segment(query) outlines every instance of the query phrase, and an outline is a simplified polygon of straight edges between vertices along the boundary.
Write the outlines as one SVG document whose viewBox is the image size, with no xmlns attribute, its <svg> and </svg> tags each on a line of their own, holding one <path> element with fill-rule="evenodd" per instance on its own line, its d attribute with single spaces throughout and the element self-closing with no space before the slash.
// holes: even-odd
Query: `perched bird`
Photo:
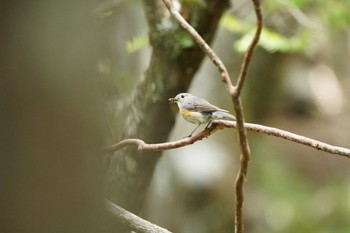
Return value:
<svg viewBox="0 0 350 233">
<path fill-rule="evenodd" d="M 197 128 L 202 124 L 207 124 L 206 129 L 213 120 L 223 119 L 228 120 L 236 120 L 235 116 L 231 115 L 227 110 L 221 109 L 216 106 L 211 104 L 204 99 L 193 95 L 188 93 L 180 93 L 174 98 L 169 99 L 170 103 L 177 103 L 178 107 L 183 118 L 187 121 L 194 124 L 199 124 L 191 133 L 188 137 L 191 137 Z"/>
</svg>

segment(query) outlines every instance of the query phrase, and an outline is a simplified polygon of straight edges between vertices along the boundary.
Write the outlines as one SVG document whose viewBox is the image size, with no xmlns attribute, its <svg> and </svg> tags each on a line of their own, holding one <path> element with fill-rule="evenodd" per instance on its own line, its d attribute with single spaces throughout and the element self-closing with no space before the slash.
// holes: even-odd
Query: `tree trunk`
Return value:
<svg viewBox="0 0 350 233">
<path fill-rule="evenodd" d="M 123 134 L 123 138 L 139 138 L 149 143 L 162 142 L 166 141 L 174 123 L 175 115 L 172 111 L 168 101 L 168 97 L 174 97 L 177 93 L 187 91 L 192 80 L 204 57 L 204 53 L 180 27 L 170 17 L 161 1 L 143 0 L 143 5 L 149 28 L 149 39 L 153 50 L 150 64 L 144 78 L 137 86 L 132 95 L 131 105 L 124 112 L 126 116 L 126 129 Z M 145 195 L 161 152 L 142 152 L 129 148 L 112 154 L 107 177 L 107 197 L 112 201 L 130 211 L 138 213 L 142 207 Z M 185 15 L 187 19 L 205 39 L 209 44 L 213 39 L 220 19 L 225 10 L 229 7 L 229 0 L 208 1 L 199 6 L 182 6 L 181 12 Z"/>
</svg>

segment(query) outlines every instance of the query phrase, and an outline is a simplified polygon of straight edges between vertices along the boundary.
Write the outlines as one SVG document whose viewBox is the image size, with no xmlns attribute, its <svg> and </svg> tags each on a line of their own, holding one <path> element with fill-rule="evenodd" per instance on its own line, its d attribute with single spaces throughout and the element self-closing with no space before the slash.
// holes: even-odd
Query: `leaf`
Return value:
<svg viewBox="0 0 350 233">
<path fill-rule="evenodd" d="M 308 38 L 305 38 L 305 36 L 299 35 L 294 37 L 288 38 L 282 35 L 264 28 L 262 31 L 261 36 L 259 41 L 259 45 L 265 49 L 270 52 L 282 52 L 289 53 L 306 52 L 307 48 L 307 44 Z M 251 41 L 254 33 L 250 33 L 245 35 L 234 44 L 234 49 L 237 51 L 242 53 L 245 52 Z"/>
<path fill-rule="evenodd" d="M 149 45 L 148 36 L 146 35 L 139 35 L 141 36 L 137 36 L 133 37 L 131 41 L 127 41 L 126 44 L 126 49 L 128 53 L 132 53 L 136 52 Z"/>
<path fill-rule="evenodd" d="M 253 30 L 253 25 L 248 24 L 243 22 L 239 20 L 235 17 L 231 15 L 227 14 L 223 16 L 220 22 L 220 25 L 224 28 L 231 32 L 238 33 L 246 33 Z"/>
<path fill-rule="evenodd" d="M 290 53 L 301 52 L 305 52 L 307 49 L 307 41 L 310 39 L 306 31 L 298 34 L 298 35 L 289 38 L 277 32 L 271 30 L 266 27 L 264 27 L 262 31 L 258 45 L 270 52 L 286 52 Z M 237 51 L 242 53 L 245 52 L 251 41 L 255 32 L 255 25 L 243 22 L 231 15 L 225 15 L 222 19 L 220 23 L 223 27 L 231 32 L 242 35 L 240 39 L 234 43 L 233 48 Z"/>
<path fill-rule="evenodd" d="M 334 26 L 340 29 L 345 29 L 349 27 L 350 23 L 350 17 L 349 10 L 350 4 L 342 3 L 338 2 L 331 5 L 330 6 L 331 9 L 328 14 L 327 19 L 330 25 Z"/>
</svg>

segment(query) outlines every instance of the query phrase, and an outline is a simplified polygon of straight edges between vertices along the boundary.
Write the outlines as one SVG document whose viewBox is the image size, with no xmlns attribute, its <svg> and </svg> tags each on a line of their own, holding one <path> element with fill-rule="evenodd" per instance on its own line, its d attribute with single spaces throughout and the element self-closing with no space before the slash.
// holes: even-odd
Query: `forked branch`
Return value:
<svg viewBox="0 0 350 233">
<path fill-rule="evenodd" d="M 243 210 L 242 210 L 244 198 L 243 191 L 243 187 L 248 168 L 248 164 L 250 156 L 250 150 L 246 130 L 244 126 L 245 119 L 244 121 L 243 107 L 240 99 L 240 95 L 254 49 L 259 40 L 262 27 L 262 16 L 260 8 L 260 0 L 252 0 L 257 20 L 257 28 L 254 36 L 245 54 L 240 73 L 236 85 L 233 86 L 226 68 L 222 61 L 198 33 L 181 15 L 172 4 L 171 0 L 163 0 L 171 15 L 173 16 L 180 26 L 186 30 L 194 40 L 202 49 L 217 67 L 231 97 L 234 107 L 237 120 L 237 126 L 241 150 L 241 162 L 240 169 L 237 176 L 235 185 L 236 191 L 236 203 L 235 226 L 235 232 L 239 233 L 243 232 Z"/>
</svg>

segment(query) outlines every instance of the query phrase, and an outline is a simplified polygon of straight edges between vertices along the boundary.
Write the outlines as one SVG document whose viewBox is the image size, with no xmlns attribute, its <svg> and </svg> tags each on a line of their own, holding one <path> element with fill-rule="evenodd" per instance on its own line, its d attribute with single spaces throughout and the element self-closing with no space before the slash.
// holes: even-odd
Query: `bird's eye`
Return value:
<svg viewBox="0 0 350 233">
<path fill-rule="evenodd" d="M 182 95 L 181 94 L 181 98 L 184 98 L 186 96 Z"/>
</svg>

